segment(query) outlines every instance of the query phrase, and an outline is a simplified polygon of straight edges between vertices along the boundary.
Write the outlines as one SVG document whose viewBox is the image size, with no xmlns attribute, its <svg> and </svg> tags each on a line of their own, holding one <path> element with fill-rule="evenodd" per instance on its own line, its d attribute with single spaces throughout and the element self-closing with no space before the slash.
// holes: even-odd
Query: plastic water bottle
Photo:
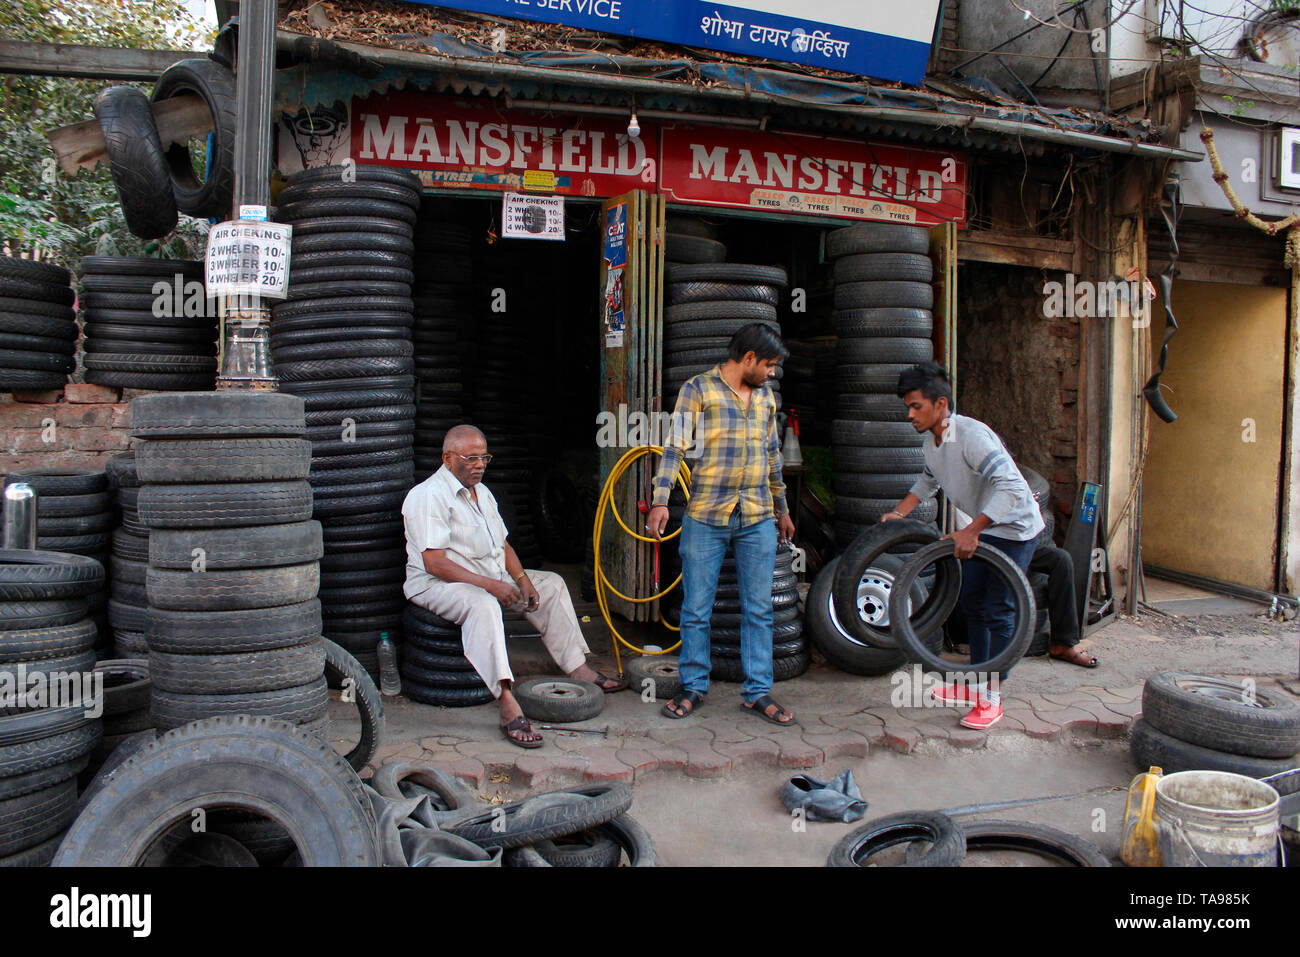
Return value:
<svg viewBox="0 0 1300 957">
<path fill-rule="evenodd" d="M 379 663 L 380 679 L 380 692 L 386 696 L 394 696 L 401 693 L 401 681 L 397 666 L 395 645 L 389 636 L 387 632 L 383 632 L 377 647 L 377 655 Z"/>
</svg>

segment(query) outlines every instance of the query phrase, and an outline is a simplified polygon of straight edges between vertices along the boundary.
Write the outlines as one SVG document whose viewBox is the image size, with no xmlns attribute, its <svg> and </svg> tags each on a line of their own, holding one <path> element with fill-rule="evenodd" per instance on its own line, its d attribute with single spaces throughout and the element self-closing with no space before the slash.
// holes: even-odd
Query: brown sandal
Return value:
<svg viewBox="0 0 1300 957">
<path fill-rule="evenodd" d="M 605 693 L 613 693 L 627 689 L 630 685 L 626 680 L 605 675 L 596 671 L 596 679 L 593 683 Z"/>
<path fill-rule="evenodd" d="M 530 740 L 522 736 L 528 734 L 536 734 L 527 718 L 523 716 L 519 716 L 500 727 L 504 737 L 514 745 L 527 749 L 541 748 L 545 742 L 541 735 L 537 735 L 535 740 Z"/>
</svg>

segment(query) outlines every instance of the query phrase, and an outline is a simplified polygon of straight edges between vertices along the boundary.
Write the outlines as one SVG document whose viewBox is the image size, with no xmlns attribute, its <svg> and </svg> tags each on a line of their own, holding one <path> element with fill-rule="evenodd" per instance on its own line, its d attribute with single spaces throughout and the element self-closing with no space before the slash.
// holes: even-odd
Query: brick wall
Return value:
<svg viewBox="0 0 1300 957">
<path fill-rule="evenodd" d="M 48 392 L 20 392 L 0 395 L 0 472 L 6 473 L 17 468 L 59 468 L 100 469 L 111 454 L 129 449 L 129 398 L 123 398 L 122 390 L 87 384 L 69 383 L 63 390 Z"/>
</svg>

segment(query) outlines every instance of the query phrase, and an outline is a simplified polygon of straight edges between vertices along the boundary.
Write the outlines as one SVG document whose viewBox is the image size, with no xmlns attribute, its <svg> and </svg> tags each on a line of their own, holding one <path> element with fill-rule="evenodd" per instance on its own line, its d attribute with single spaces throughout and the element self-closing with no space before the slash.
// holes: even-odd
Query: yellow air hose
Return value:
<svg viewBox="0 0 1300 957">
<path fill-rule="evenodd" d="M 610 584 L 601 566 L 601 544 L 606 511 L 610 512 L 625 533 L 642 542 L 655 543 L 656 538 L 636 532 L 626 524 L 615 506 L 613 492 L 617 484 L 633 463 L 641 457 L 652 453 L 662 456 L 664 451 L 662 446 L 640 446 L 631 449 L 621 457 L 612 470 L 603 487 L 597 506 L 593 529 L 594 573 L 597 602 L 605 622 L 615 640 L 614 648 L 619 674 L 623 673 L 619 644 L 642 654 L 667 654 L 680 647 L 680 639 L 670 647 L 659 651 L 648 651 L 629 642 L 618 632 L 611 619 L 606 589 L 625 601 L 638 604 L 652 602 L 668 594 L 681 580 L 681 574 L 668 586 L 656 594 L 643 598 L 635 598 L 624 594 Z M 677 479 L 689 501 L 690 470 L 683 460 Z M 664 536 L 663 541 L 669 541 L 681 533 L 679 528 L 671 534 Z M 663 622 L 665 628 L 677 633 L 680 629 Z"/>
</svg>

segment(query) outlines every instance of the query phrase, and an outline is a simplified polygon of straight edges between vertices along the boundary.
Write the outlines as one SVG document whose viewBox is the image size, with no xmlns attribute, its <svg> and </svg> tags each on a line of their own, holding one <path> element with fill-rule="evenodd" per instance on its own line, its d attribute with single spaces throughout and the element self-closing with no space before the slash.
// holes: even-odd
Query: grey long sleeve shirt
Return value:
<svg viewBox="0 0 1300 957">
<path fill-rule="evenodd" d="M 953 414 L 942 442 L 936 443 L 932 434 L 926 433 L 923 445 L 925 468 L 910 491 L 922 501 L 929 499 L 941 488 L 955 506 L 973 517 L 983 512 L 993 523 L 983 533 L 1019 542 L 1035 539 L 1045 526 L 1028 485 L 998 436 L 987 425 L 973 418 Z"/>
</svg>

